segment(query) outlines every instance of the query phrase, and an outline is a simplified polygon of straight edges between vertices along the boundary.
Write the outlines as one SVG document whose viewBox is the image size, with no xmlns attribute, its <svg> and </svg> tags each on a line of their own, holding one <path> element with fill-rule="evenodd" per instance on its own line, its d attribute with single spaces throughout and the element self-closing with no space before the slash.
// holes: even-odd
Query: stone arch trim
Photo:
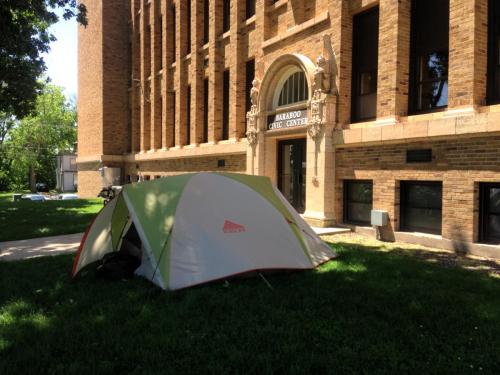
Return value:
<svg viewBox="0 0 500 375">
<path fill-rule="evenodd" d="M 265 73 L 260 86 L 260 93 L 258 101 L 258 112 L 262 114 L 267 111 L 274 98 L 275 91 L 283 73 L 285 73 L 286 69 L 291 66 L 296 66 L 303 70 L 305 74 L 309 92 L 309 96 L 314 91 L 312 86 L 315 67 L 314 63 L 306 56 L 301 54 L 285 54 L 285 55 L 278 57 L 269 67 Z"/>
</svg>

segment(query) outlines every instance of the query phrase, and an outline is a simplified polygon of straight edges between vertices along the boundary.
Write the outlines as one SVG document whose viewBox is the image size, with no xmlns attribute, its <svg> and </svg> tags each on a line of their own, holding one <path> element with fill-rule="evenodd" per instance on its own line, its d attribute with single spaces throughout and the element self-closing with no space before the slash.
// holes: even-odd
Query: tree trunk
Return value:
<svg viewBox="0 0 500 375">
<path fill-rule="evenodd" d="M 36 176 L 34 168 L 31 165 L 29 168 L 29 180 L 30 190 L 32 193 L 36 193 L 37 192 L 36 187 Z"/>
</svg>

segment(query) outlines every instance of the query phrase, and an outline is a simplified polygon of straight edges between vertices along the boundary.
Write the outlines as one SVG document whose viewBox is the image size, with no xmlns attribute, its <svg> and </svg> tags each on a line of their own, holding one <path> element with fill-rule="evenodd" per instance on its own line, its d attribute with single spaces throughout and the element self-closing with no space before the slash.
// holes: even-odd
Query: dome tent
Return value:
<svg viewBox="0 0 500 375">
<path fill-rule="evenodd" d="M 194 173 L 174 176 L 124 186 L 120 194 L 102 209 L 83 237 L 73 265 L 73 277 L 86 266 L 101 259 L 105 254 L 120 250 L 126 234 L 133 225 L 142 243 L 141 262 L 135 273 L 148 279 L 163 289 L 174 290 L 253 271 L 285 269 L 311 269 L 335 256 L 329 246 L 321 240 L 266 177 L 227 173 Z"/>
</svg>

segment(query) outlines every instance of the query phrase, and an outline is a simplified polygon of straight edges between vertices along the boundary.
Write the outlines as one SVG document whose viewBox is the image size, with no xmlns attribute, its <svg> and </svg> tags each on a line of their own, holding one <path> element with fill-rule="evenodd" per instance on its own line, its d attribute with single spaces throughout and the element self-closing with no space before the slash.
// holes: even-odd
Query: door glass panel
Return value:
<svg viewBox="0 0 500 375">
<path fill-rule="evenodd" d="M 305 148 L 305 140 L 281 141 L 278 146 L 279 153 L 278 178 L 278 186 L 281 192 L 290 203 L 299 213 L 303 213 L 305 209 L 305 175 L 306 171 Z"/>
</svg>

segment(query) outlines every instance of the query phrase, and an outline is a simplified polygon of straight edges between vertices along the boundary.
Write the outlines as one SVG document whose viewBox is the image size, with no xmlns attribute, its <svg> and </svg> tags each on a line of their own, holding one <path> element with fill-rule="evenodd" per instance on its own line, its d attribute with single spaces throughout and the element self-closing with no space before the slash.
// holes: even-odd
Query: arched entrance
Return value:
<svg viewBox="0 0 500 375">
<path fill-rule="evenodd" d="M 268 67 L 261 82 L 255 79 L 251 94 L 252 106 L 247 115 L 248 121 L 247 139 L 249 144 L 247 155 L 247 172 L 251 174 L 268 176 L 298 212 L 303 213 L 305 218 L 312 218 L 316 225 L 329 225 L 334 211 L 328 207 L 328 215 L 325 214 L 325 200 L 330 198 L 325 195 L 325 170 L 330 171 L 333 158 L 329 147 L 327 161 L 325 149 L 326 142 L 331 142 L 331 136 L 329 131 L 326 141 L 324 130 L 333 130 L 336 101 L 331 99 L 337 95 L 335 90 L 326 89 L 326 80 L 334 76 L 332 68 L 325 74 L 324 62 L 333 61 L 318 58 L 317 66 L 308 57 L 298 54 L 288 54 L 279 57 Z M 329 183 L 334 184 L 333 178 Z"/>
<path fill-rule="evenodd" d="M 307 57 L 299 55 L 285 55 L 276 60 L 268 69 L 262 83 L 259 107 L 260 131 L 264 133 L 264 147 L 266 154 L 266 158 L 274 159 L 274 169 L 271 161 L 266 164 L 266 174 L 273 179 L 279 189 L 293 207 L 300 213 L 304 213 L 306 206 L 307 158 L 307 141 L 308 109 L 312 89 L 310 76 L 314 65 Z"/>
</svg>

